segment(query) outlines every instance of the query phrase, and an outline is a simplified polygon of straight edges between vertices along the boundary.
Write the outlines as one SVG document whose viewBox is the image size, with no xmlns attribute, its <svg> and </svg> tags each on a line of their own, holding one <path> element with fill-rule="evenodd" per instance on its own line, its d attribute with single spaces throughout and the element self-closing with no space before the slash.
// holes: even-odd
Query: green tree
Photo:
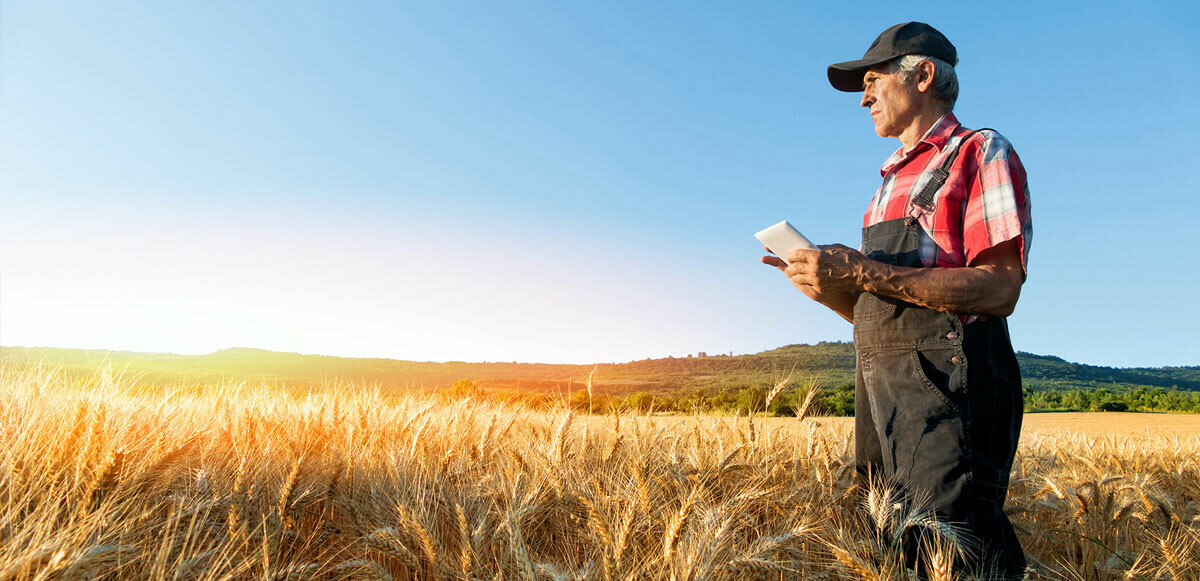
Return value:
<svg viewBox="0 0 1200 581">
<path fill-rule="evenodd" d="M 797 413 L 797 407 L 800 402 L 799 394 L 794 390 L 790 391 L 786 391 L 778 395 L 770 404 L 769 411 L 772 415 L 779 416 L 790 416 L 794 417 Z"/>
<path fill-rule="evenodd" d="M 585 389 L 580 389 L 571 394 L 568 400 L 568 404 L 573 411 L 584 412 L 590 411 L 589 393 Z"/>
<path fill-rule="evenodd" d="M 443 392 L 447 399 L 452 400 L 456 400 L 472 398 L 477 398 L 483 395 L 483 389 L 478 383 L 467 379 L 459 379 Z"/>
<path fill-rule="evenodd" d="M 740 410 L 747 410 L 752 413 L 762 411 L 765 407 L 767 394 L 765 388 L 752 386 L 743 389 L 738 393 L 737 402 L 737 408 Z"/>
<path fill-rule="evenodd" d="M 707 402 L 711 411 L 731 412 L 735 409 L 737 398 L 735 393 L 731 390 L 721 390 L 721 391 L 707 398 Z"/>
<path fill-rule="evenodd" d="M 854 416 L 855 404 L 855 382 L 845 382 L 832 388 L 824 390 L 817 396 L 816 404 L 821 413 L 839 416 Z"/>
<path fill-rule="evenodd" d="M 655 401 L 654 396 L 646 392 L 637 392 L 627 397 L 625 403 L 629 407 L 643 413 L 648 412 L 653 408 Z"/>
<path fill-rule="evenodd" d="M 598 394 L 591 400 L 591 413 L 596 414 L 609 414 L 613 408 L 611 400 L 609 396 L 605 394 Z"/>
</svg>

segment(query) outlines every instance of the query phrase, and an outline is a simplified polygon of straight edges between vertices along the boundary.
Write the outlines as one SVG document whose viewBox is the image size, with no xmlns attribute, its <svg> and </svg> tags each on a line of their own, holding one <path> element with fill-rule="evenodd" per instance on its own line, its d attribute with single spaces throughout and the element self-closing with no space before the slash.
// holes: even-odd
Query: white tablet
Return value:
<svg viewBox="0 0 1200 581">
<path fill-rule="evenodd" d="M 808 249 L 817 250 L 816 246 L 788 222 L 784 220 L 758 232 L 754 236 L 772 252 L 787 262 L 787 258 L 794 249 Z"/>
</svg>

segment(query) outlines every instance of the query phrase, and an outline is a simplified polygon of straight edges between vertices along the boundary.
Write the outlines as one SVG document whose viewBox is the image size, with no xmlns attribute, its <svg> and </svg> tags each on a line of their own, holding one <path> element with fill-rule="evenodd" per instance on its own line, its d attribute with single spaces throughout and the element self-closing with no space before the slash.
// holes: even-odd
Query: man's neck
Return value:
<svg viewBox="0 0 1200 581">
<path fill-rule="evenodd" d="M 912 121 L 898 137 L 902 143 L 904 152 L 911 151 L 937 122 L 948 112 L 944 107 L 930 103 L 915 114 Z"/>
</svg>

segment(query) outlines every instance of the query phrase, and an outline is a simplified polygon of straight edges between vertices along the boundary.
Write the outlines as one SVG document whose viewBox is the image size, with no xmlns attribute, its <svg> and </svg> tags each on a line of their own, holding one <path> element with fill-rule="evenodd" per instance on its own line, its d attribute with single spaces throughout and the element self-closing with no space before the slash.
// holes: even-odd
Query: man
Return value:
<svg viewBox="0 0 1200 581">
<path fill-rule="evenodd" d="M 956 49 L 941 33 L 925 23 L 909 22 L 884 30 L 861 59 L 831 65 L 826 73 L 834 89 L 862 93 L 861 105 L 869 109 L 878 136 L 899 138 L 902 145 L 882 166 L 883 182 L 865 213 L 861 252 L 839 245 L 793 252 L 786 260 L 768 255 L 761 260 L 782 270 L 800 291 L 853 323 L 857 361 L 855 441 L 858 474 L 886 478 L 911 498 L 926 498 L 941 520 L 957 525 L 978 548 L 962 564 L 971 569 L 991 568 L 1006 578 L 1021 578 L 1025 567 L 1024 554 L 1003 509 L 1021 422 L 1022 396 L 1019 369 L 1009 339 L 1005 317 L 1012 313 L 1024 282 L 1032 228 L 1024 169 L 1008 141 L 993 130 L 971 131 L 962 127 L 951 111 L 957 98 Z"/>
</svg>

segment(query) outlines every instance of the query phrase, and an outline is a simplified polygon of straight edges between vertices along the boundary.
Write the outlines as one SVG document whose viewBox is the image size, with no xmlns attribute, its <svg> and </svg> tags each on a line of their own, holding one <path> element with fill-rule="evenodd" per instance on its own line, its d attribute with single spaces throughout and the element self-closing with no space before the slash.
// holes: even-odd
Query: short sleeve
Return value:
<svg viewBox="0 0 1200 581">
<path fill-rule="evenodd" d="M 985 250 L 1013 239 L 1020 239 L 1022 268 L 1027 272 L 1028 256 L 1032 235 L 1031 208 L 1026 174 L 1019 158 L 1009 142 L 998 133 L 989 130 L 981 132 L 982 142 L 978 149 L 976 158 L 978 170 L 974 184 L 968 184 L 968 194 L 963 213 L 963 236 L 965 258 L 968 266 Z"/>
</svg>

